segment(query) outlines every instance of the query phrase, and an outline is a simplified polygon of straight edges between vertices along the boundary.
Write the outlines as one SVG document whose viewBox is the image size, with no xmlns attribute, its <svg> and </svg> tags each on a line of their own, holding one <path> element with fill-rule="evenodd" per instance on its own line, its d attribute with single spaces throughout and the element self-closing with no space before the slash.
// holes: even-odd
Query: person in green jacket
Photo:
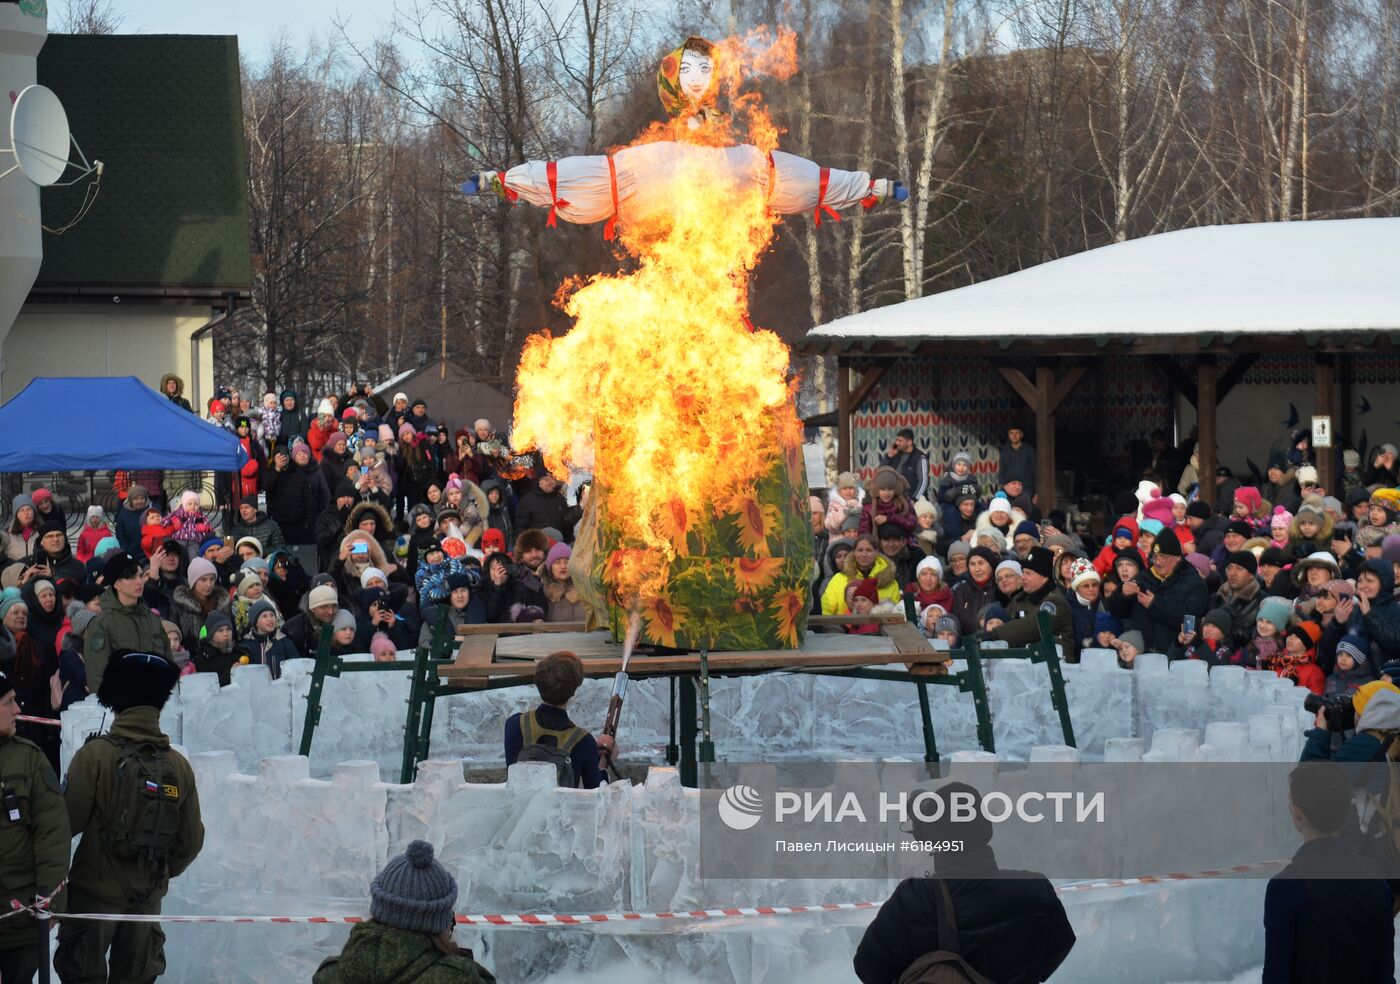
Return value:
<svg viewBox="0 0 1400 984">
<path fill-rule="evenodd" d="M 14 905 L 31 906 L 41 897 L 54 896 L 46 907 L 53 912 L 64 912 L 65 892 L 58 891 L 68 873 L 69 822 L 56 774 L 37 745 L 16 735 L 17 719 L 21 711 L 11 680 L 0 672 L 0 776 L 3 780 L 3 794 L 0 799 L 0 907 L 8 914 Z M 33 916 L 21 914 L 0 919 L 0 980 L 8 984 L 30 984 L 39 968 L 40 940 Z"/>
<path fill-rule="evenodd" d="M 392 858 L 371 883 L 371 920 L 354 926 L 341 953 L 323 961 L 313 977 L 313 984 L 370 984 L 392 981 L 398 984 L 494 984 L 496 978 L 472 958 L 471 952 L 453 944 L 454 910 L 459 888 L 451 874 L 435 860 L 433 846 L 426 841 L 414 840 L 403 854 Z"/>
<path fill-rule="evenodd" d="M 204 831 L 193 769 L 159 728 L 159 716 L 179 678 L 173 662 L 152 653 L 123 651 L 112 655 L 98 693 L 99 702 L 116 713 L 112 728 L 79 748 L 71 761 L 65 783 L 64 800 L 72 831 L 81 837 L 74 856 L 69 882 L 69 910 L 82 913 L 159 914 L 170 881 L 190 865 L 203 847 Z M 110 980 L 141 984 L 155 981 L 165 971 L 164 934 L 154 923 L 69 920 L 60 925 L 54 966 L 64 984 L 101 984 Z"/>
<path fill-rule="evenodd" d="M 101 580 L 106 589 L 101 596 L 99 613 L 89 626 L 84 637 L 84 660 L 89 692 L 98 692 L 108 663 L 114 653 L 122 650 L 160 655 L 168 661 L 172 656 L 168 638 L 159 619 L 141 599 L 147 576 L 142 574 L 140 565 L 128 551 L 116 551 L 109 555 L 103 568 Z"/>
</svg>

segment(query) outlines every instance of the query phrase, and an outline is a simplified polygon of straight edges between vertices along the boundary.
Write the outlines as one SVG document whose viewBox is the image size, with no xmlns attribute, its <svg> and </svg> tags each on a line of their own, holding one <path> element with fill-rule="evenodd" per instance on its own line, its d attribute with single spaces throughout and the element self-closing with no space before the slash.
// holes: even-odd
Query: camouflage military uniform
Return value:
<svg viewBox="0 0 1400 984">
<path fill-rule="evenodd" d="M 29 906 L 37 895 L 51 895 L 68 874 L 70 827 L 57 777 L 38 745 L 19 737 L 0 737 L 0 778 L 5 796 L 0 802 L 0 908 L 9 913 L 13 902 Z M 38 968 L 38 932 L 34 918 L 27 915 L 16 915 L 0 920 L 0 978 L 5 984 L 29 982 Z M 62 912 L 67 893 L 60 890 L 50 904 L 51 911 Z"/>
<path fill-rule="evenodd" d="M 495 984 L 495 977 L 472 958 L 470 951 L 458 948 L 454 955 L 436 945 L 434 938 L 423 933 L 395 928 L 373 920 L 354 926 L 341 954 L 325 959 L 314 975 L 312 984 L 346 984 L 363 981 L 390 981 L 409 984 Z"/>
<path fill-rule="evenodd" d="M 176 752 L 168 752 L 176 777 L 179 820 L 174 842 L 163 865 L 117 858 L 108 850 L 108 827 L 113 811 L 116 767 L 124 748 L 109 740 L 94 740 L 80 748 L 70 764 L 64 795 L 71 830 L 83 836 L 75 852 L 70 879 L 69 909 L 73 912 L 158 914 L 171 879 L 185 870 L 202 849 L 204 832 L 193 772 L 187 761 Z M 64 984 L 105 984 L 109 981 L 136 984 L 154 981 L 165 969 L 164 934 L 156 924 L 73 920 L 60 925 L 54 965 Z M 139 706 L 118 713 L 109 734 L 122 742 L 147 743 L 169 750 L 169 738 L 159 729 L 159 712 L 153 707 Z"/>
</svg>

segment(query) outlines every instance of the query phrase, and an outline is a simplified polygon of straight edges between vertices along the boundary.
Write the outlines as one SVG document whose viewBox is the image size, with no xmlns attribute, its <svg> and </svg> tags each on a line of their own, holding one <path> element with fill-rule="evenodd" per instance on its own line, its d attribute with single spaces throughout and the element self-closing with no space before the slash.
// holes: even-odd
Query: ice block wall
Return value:
<svg viewBox="0 0 1400 984">
<path fill-rule="evenodd" d="M 883 900 L 894 885 L 887 880 L 724 881 L 697 877 L 699 793 L 681 788 L 674 769 L 653 768 L 642 786 L 560 791 L 541 766 L 513 767 L 505 784 L 467 783 L 462 769 L 501 765 L 500 722 L 534 700 L 526 687 L 453 696 L 438 706 L 433 755 L 410 786 L 380 781 L 398 775 L 408 682 L 406 673 L 356 673 L 327 681 L 322 719 L 310 760 L 288 754 L 300 739 L 310 661 L 293 661 L 275 683 L 261 667 L 235 667 L 233 686 L 220 689 L 212 675 L 187 676 L 162 718 L 167 731 L 188 750 L 196 769 L 207 830 L 206 851 L 172 887 L 167 913 L 241 915 L 365 915 L 369 882 L 382 863 L 417 836 L 430 840 L 462 887 L 457 911 L 483 913 L 665 911 L 740 905 Z M 1091 653 L 1064 669 L 1079 749 L 1063 747 L 1043 665 L 994 660 L 987 669 L 999 756 L 976 750 L 970 697 L 941 686 L 930 690 L 942 753 L 961 761 L 1296 761 L 1310 716 L 1301 710 L 1304 692 L 1270 674 L 1140 657 L 1136 671 L 1120 670 L 1112 653 Z M 870 911 L 723 921 L 608 924 L 575 929 L 461 929 L 457 937 L 503 980 L 538 980 L 561 984 L 667 980 L 668 984 L 850 979 L 850 958 Z M 1262 880 L 1197 882 L 1066 893 L 1063 897 L 1080 941 L 1056 981 L 1086 982 L 1216 980 L 1228 978 L 1262 961 Z M 794 673 L 716 681 L 713 711 L 718 751 L 729 760 L 921 758 L 922 748 L 914 687 Z M 307 980 L 317 963 L 343 945 L 347 925 L 168 925 L 169 981 L 281 982 Z M 657 761 L 668 739 L 669 683 L 633 681 L 622 731 L 628 758 Z M 64 761 L 105 716 L 90 700 L 64 714 Z M 572 707 L 578 721 L 601 721 L 610 683 L 589 680 Z"/>
<path fill-rule="evenodd" d="M 788 673 L 714 680 L 712 691 L 712 725 L 718 757 L 731 762 L 874 757 L 923 759 L 916 688 L 908 684 Z M 1110 740 L 1138 737 L 1150 748 L 1158 730 L 1238 722 L 1256 732 L 1271 725 L 1253 717 L 1271 714 L 1282 721 L 1281 744 L 1301 742 L 1289 711 L 1300 712 L 1305 691 L 1272 674 L 1184 661 L 1169 665 L 1160 653 L 1140 656 L 1136 670 L 1121 670 L 1111 650 L 1089 650 L 1078 664 L 1063 665 L 1076 743 L 1087 761 L 1102 760 Z M 220 689 L 213 674 L 184 677 L 163 718 L 168 734 L 193 751 L 232 751 L 239 769 L 255 771 L 261 758 L 298 751 L 310 684 L 310 659 L 287 662 L 281 680 L 271 681 L 264 666 L 234 667 L 234 686 Z M 326 778 L 338 762 L 373 759 L 385 781 L 399 778 L 409 687 L 408 673 L 360 672 L 325 681 L 321 721 L 312 746 L 310 774 Z M 1007 759 L 1025 761 L 1032 746 L 1062 742 L 1058 716 L 1051 704 L 1047 668 L 1021 660 L 988 660 L 986 670 L 997 752 Z M 471 767 L 501 767 L 504 718 L 537 702 L 532 686 L 451 695 L 438 701 L 432 735 L 432 757 L 459 757 Z M 660 763 L 670 736 L 669 680 L 633 680 L 630 684 L 619 737 L 627 760 Z M 971 697 L 947 686 L 930 686 L 929 695 L 940 753 L 978 748 Z M 91 698 L 64 713 L 64 763 L 103 719 L 103 710 Z M 570 705 L 572 717 L 587 728 L 602 726 L 611 680 L 588 680 Z"/>
</svg>

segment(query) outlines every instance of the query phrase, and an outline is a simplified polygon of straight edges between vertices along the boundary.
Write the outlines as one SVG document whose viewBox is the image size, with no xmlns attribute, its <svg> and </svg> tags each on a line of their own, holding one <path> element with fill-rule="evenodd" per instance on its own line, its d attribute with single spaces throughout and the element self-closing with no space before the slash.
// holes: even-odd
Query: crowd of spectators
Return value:
<svg viewBox="0 0 1400 984">
<path fill-rule="evenodd" d="M 972 456 L 960 451 L 935 468 L 915 446 L 913 431 L 902 431 L 883 462 L 865 479 L 843 472 L 825 498 L 812 496 L 812 525 L 820 571 L 812 609 L 829 615 L 903 609 L 907 597 L 925 634 L 956 647 L 969 635 L 1021 644 L 1033 640 L 1035 615 L 1046 610 L 1065 658 L 1074 662 L 1085 648 L 1112 648 L 1127 668 L 1144 652 L 1275 672 L 1318 694 L 1353 693 L 1373 679 L 1400 677 L 1400 610 L 1395 591 L 1400 569 L 1400 495 L 1394 446 L 1375 448 L 1367 469 L 1353 450 L 1341 456 L 1337 490 L 1320 487 L 1312 444 L 1305 433 L 1294 434 L 1290 450 L 1273 453 L 1258 480 L 1239 480 L 1223 467 L 1214 478 L 1214 504 L 1201 498 L 1194 454 L 1179 456 L 1180 468 L 1171 468 L 1172 449 L 1154 439 L 1154 467 L 1110 501 L 1101 536 L 1073 531 L 1064 512 L 1041 513 L 1035 491 L 1035 454 L 1019 428 L 1012 427 L 993 482 L 974 476 Z"/>
<path fill-rule="evenodd" d="M 222 386 L 206 406 L 206 419 L 238 437 L 248 457 L 244 468 L 191 489 L 189 472 L 134 471 L 115 474 L 116 509 L 93 504 L 70 520 L 53 490 L 41 487 L 16 495 L 0 535 L 0 667 L 12 675 L 25 714 L 49 719 L 96 690 L 109 655 L 123 648 L 171 655 L 185 673 L 212 672 L 228 685 L 234 664 L 264 664 L 276 678 L 287 658 L 314 656 L 326 626 L 331 626 L 333 653 L 371 653 L 384 660 L 428 641 L 439 623 L 577 621 L 587 614 L 567 567 L 587 488 L 576 501 L 533 460 L 516 457 L 486 419 L 456 429 L 429 416 L 426 402 L 398 392 L 386 403 L 367 385 L 351 385 L 346 393 L 321 396 L 309 414 L 294 390 L 266 394 L 257 404 Z M 21 722 L 22 733 L 42 744 L 57 766 L 56 729 Z M 188 410 L 180 378 L 168 374 L 160 388 L 170 401 Z"/>
</svg>

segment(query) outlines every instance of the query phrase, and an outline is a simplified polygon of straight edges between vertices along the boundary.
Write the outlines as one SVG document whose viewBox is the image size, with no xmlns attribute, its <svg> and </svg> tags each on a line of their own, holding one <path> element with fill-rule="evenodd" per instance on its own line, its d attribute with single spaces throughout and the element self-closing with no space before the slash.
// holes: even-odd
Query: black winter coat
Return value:
<svg viewBox="0 0 1400 984">
<path fill-rule="evenodd" d="M 1391 893 L 1385 882 L 1375 877 L 1375 863 L 1352 852 L 1341 837 L 1324 837 L 1302 844 L 1291 862 L 1267 885 L 1264 910 L 1265 950 L 1262 984 L 1291 984 L 1295 982 L 1366 982 L 1393 981 L 1394 923 L 1391 914 Z"/>
<path fill-rule="evenodd" d="M 994 580 L 989 580 L 983 587 L 978 587 L 970 576 L 953 586 L 954 606 L 950 614 L 958 620 L 962 636 L 978 631 L 979 625 L 977 616 L 982 607 L 997 600 L 996 584 Z"/>
<path fill-rule="evenodd" d="M 114 533 L 122 549 L 127 551 L 140 561 L 146 558 L 140 544 L 144 510 L 132 510 L 125 502 L 115 512 Z"/>
<path fill-rule="evenodd" d="M 1166 654 L 1180 634 L 1184 615 L 1191 614 L 1199 618 L 1206 613 L 1209 602 L 1205 581 L 1183 561 L 1166 581 L 1161 581 L 1150 570 L 1139 575 L 1136 580 L 1140 588 L 1151 591 L 1154 595 L 1154 602 L 1150 607 L 1142 605 L 1136 596 L 1128 596 L 1121 589 L 1106 599 L 1106 606 L 1111 614 L 1123 621 L 1126 630 L 1136 629 L 1143 634 L 1145 652 Z"/>
<path fill-rule="evenodd" d="M 1021 877 L 992 880 L 945 878 L 953 902 L 960 952 L 972 967 L 997 984 L 1038 984 L 1049 979 L 1072 949 L 1076 939 L 1065 912 L 1049 880 L 1023 871 Z M 924 954 L 937 948 L 938 890 L 932 878 L 912 878 L 900 883 L 866 930 L 853 959 L 855 973 L 863 984 L 894 984 L 907 967 Z"/>
<path fill-rule="evenodd" d="M 514 527 L 518 530 L 552 528 L 561 532 L 566 543 L 572 543 L 574 536 L 574 528 L 582 516 L 582 510 L 578 507 L 569 505 L 562 490 L 547 494 L 541 491 L 536 482 L 531 490 L 521 497 L 516 507 Z M 514 546 L 508 540 L 508 546 Z"/>
<path fill-rule="evenodd" d="M 311 472 L 290 464 L 283 471 L 269 470 L 266 475 L 265 487 L 268 514 L 280 527 L 284 540 L 290 544 L 308 544 L 312 542 L 315 521 L 321 510 L 311 479 Z M 267 552 L 274 548 L 264 543 Z"/>
<path fill-rule="evenodd" d="M 1221 544 L 1229 523 L 1224 516 L 1216 514 L 1205 520 L 1199 528 L 1194 531 L 1194 537 L 1197 551 L 1208 556 L 1214 553 Z"/>
<path fill-rule="evenodd" d="M 1366 636 L 1371 643 L 1371 660 L 1379 666 L 1400 657 L 1400 604 L 1394 597 L 1394 576 L 1392 563 L 1384 560 L 1375 559 L 1364 562 L 1362 570 L 1373 572 L 1380 578 L 1381 587 L 1378 596 L 1370 605 L 1370 611 L 1364 614 L 1362 623 Z"/>
</svg>

